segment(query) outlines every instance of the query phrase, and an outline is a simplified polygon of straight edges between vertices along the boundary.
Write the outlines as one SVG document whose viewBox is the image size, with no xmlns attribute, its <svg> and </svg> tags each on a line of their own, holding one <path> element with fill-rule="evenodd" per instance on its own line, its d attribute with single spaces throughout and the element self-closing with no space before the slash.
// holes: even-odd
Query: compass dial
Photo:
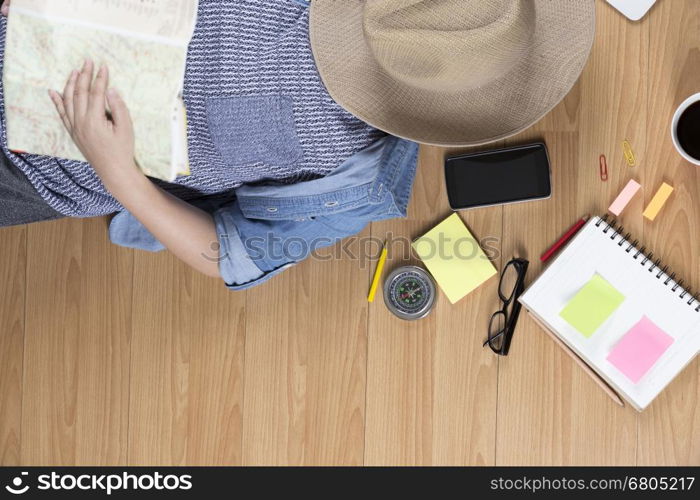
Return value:
<svg viewBox="0 0 700 500">
<path fill-rule="evenodd" d="M 420 268 L 413 266 L 399 268 L 391 273 L 385 283 L 385 301 L 390 310 L 400 318 L 409 320 L 422 318 L 430 312 L 435 300 L 435 286 L 431 277 Z"/>
</svg>

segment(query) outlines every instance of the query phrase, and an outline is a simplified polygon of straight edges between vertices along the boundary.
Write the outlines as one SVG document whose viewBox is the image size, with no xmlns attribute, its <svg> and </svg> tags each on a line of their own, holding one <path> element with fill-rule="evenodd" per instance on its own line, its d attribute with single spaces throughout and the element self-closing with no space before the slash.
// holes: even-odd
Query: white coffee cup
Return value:
<svg viewBox="0 0 700 500">
<path fill-rule="evenodd" d="M 692 95 L 682 102 L 674 114 L 671 127 L 671 134 L 674 146 L 678 152 L 684 159 L 693 164 L 700 166 L 700 160 L 689 155 L 681 146 L 677 134 L 677 128 L 680 117 L 685 111 L 689 107 L 700 100 L 700 93 Z"/>
</svg>

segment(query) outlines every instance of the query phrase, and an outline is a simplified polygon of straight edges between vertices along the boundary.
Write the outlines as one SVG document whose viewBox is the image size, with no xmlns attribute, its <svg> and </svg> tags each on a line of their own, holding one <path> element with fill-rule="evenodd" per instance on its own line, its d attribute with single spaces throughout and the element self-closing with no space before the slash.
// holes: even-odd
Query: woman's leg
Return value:
<svg viewBox="0 0 700 500">
<path fill-rule="evenodd" d="M 52 209 L 40 196 L 23 173 L 8 160 L 0 150 L 0 227 L 57 219 L 63 216 Z"/>
</svg>

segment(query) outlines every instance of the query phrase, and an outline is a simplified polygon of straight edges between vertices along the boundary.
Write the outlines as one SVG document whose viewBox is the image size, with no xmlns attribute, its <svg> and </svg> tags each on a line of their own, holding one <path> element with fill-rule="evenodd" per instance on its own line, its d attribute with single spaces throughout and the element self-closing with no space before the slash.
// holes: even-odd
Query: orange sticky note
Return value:
<svg viewBox="0 0 700 500">
<path fill-rule="evenodd" d="M 646 208 L 643 213 L 643 216 L 651 221 L 653 221 L 661 210 L 673 191 L 674 188 L 666 183 L 663 183 Z"/>
</svg>

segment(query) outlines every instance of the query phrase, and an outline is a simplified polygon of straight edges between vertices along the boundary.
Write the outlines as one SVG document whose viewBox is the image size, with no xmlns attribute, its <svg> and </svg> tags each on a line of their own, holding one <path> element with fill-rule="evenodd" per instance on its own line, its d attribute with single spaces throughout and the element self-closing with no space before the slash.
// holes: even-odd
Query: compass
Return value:
<svg viewBox="0 0 700 500">
<path fill-rule="evenodd" d="M 427 316 L 434 306 L 436 293 L 434 281 L 428 273 L 418 266 L 406 266 L 395 269 L 386 279 L 384 285 L 384 300 L 390 311 L 398 317 L 405 320 L 416 320 Z"/>
</svg>

